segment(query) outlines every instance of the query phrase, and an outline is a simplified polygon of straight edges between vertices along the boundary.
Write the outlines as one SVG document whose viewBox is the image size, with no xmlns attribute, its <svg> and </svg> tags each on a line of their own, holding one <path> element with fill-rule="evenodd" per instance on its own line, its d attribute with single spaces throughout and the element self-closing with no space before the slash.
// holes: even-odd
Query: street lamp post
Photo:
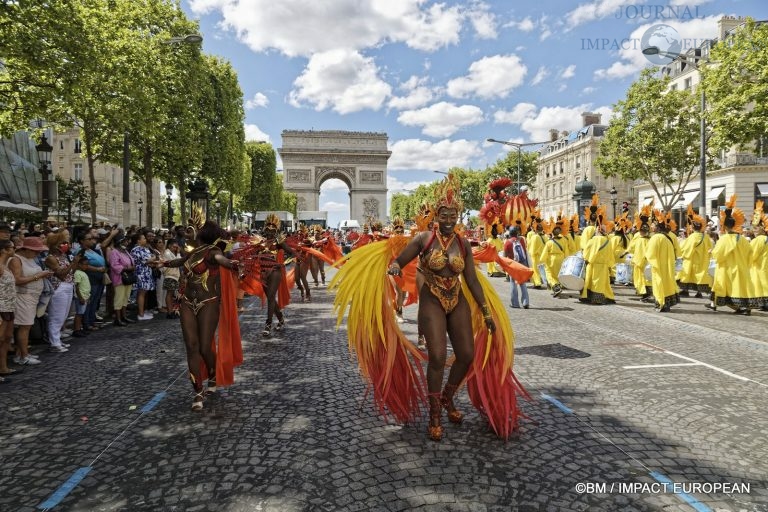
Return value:
<svg viewBox="0 0 768 512">
<path fill-rule="evenodd" d="M 166 183 L 165 187 L 167 195 L 167 224 L 169 232 L 173 227 L 173 218 L 172 201 L 172 197 L 173 185 L 169 183 Z"/>
<path fill-rule="evenodd" d="M 616 216 L 616 209 L 618 192 L 613 185 L 609 192 L 610 197 L 613 210 L 613 217 L 615 220 Z"/>
<path fill-rule="evenodd" d="M 708 215 L 706 201 L 706 123 L 705 119 L 706 105 L 706 100 L 703 85 L 700 80 L 699 86 L 700 92 L 700 110 L 701 114 L 700 121 L 700 174 L 699 215 L 704 218 Z M 647 56 L 660 55 L 672 58 L 672 59 L 683 58 L 700 72 L 697 61 L 709 62 L 702 57 L 695 57 L 690 61 L 686 55 L 680 53 L 663 51 L 656 46 L 650 46 L 642 50 L 642 53 Z"/>
<path fill-rule="evenodd" d="M 70 187 L 65 189 L 65 194 L 67 201 L 67 221 L 70 226 L 72 222 L 71 213 L 73 198 L 73 191 Z"/>
<path fill-rule="evenodd" d="M 221 203 L 219 199 L 215 200 L 216 212 L 217 224 L 221 224 Z"/>
<path fill-rule="evenodd" d="M 48 173 L 49 173 L 48 165 L 50 164 L 51 155 L 53 148 L 48 142 L 45 134 L 42 134 L 40 138 L 40 143 L 34 147 L 38 154 L 38 158 L 40 166 L 40 170 L 42 177 L 42 185 L 40 191 L 41 206 L 42 212 L 41 212 L 43 224 L 47 224 L 49 203 L 50 201 Z"/>
<path fill-rule="evenodd" d="M 138 223 L 139 227 L 142 227 L 142 218 L 143 204 L 143 200 L 140 198 L 137 203 L 138 207 Z"/>
<path fill-rule="evenodd" d="M 522 147 L 546 144 L 551 141 L 537 142 L 519 143 L 489 138 L 485 140 L 488 142 L 492 142 L 510 146 L 517 148 L 517 172 L 515 186 L 515 193 L 518 194 L 520 193 L 520 183 L 521 161 L 521 153 Z"/>
</svg>

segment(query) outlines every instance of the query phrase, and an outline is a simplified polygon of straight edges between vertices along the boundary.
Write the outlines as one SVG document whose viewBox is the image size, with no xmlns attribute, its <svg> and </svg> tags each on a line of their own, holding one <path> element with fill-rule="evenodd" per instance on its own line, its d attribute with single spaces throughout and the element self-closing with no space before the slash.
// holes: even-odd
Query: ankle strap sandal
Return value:
<svg viewBox="0 0 768 512">
<path fill-rule="evenodd" d="M 196 393 L 193 399 L 192 406 L 192 410 L 195 411 L 201 411 L 203 408 L 203 400 L 204 396 L 203 392 L 198 392 L 200 393 Z"/>
<path fill-rule="evenodd" d="M 262 332 L 262 336 L 265 337 L 269 337 L 271 334 L 271 322 L 267 322 Z"/>
<path fill-rule="evenodd" d="M 442 406 L 440 392 L 436 393 L 429 393 L 428 398 L 430 407 L 428 433 L 430 439 L 437 442 L 441 441 L 443 434 L 443 428 L 441 425 L 441 420 Z"/>
</svg>

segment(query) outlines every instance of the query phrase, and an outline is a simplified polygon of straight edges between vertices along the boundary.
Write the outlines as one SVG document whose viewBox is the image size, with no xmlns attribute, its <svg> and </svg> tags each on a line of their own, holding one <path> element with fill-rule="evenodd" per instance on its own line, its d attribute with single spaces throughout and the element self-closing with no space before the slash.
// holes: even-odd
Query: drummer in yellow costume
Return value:
<svg viewBox="0 0 768 512">
<path fill-rule="evenodd" d="M 543 252 L 547 240 L 544 235 L 542 221 L 540 214 L 537 209 L 532 216 L 534 220 L 531 231 L 527 234 L 528 251 L 531 267 L 534 271 L 532 276 L 532 280 L 536 289 L 541 288 L 542 280 L 539 272 L 538 265 L 543 262 Z"/>
<path fill-rule="evenodd" d="M 565 219 L 569 224 L 570 229 L 563 234 L 567 244 L 566 257 L 574 254 L 580 250 L 579 216 L 577 212 L 569 219 L 571 220 Z"/>
<path fill-rule="evenodd" d="M 595 214 L 597 222 L 594 226 L 594 235 L 587 243 L 583 251 L 584 259 L 587 265 L 584 285 L 579 301 L 598 305 L 615 303 L 615 297 L 610 284 L 610 269 L 615 261 L 610 241 L 605 235 L 605 229 L 601 222 L 604 217 L 603 208 L 599 207 Z"/>
<path fill-rule="evenodd" d="M 637 294 L 640 295 L 644 302 L 648 302 L 653 301 L 652 294 L 652 289 L 645 277 L 644 271 L 647 263 L 646 252 L 647 246 L 650 239 L 649 233 L 650 229 L 649 223 L 652 205 L 647 205 L 642 207 L 641 211 L 636 215 L 635 224 L 638 231 L 632 238 L 629 245 L 628 250 L 632 257 L 631 261 L 633 269 L 633 281 Z"/>
<path fill-rule="evenodd" d="M 557 222 L 552 220 L 546 224 L 544 229 L 547 233 L 551 234 L 551 238 L 546 242 L 542 255 L 542 261 L 545 266 L 547 279 L 548 283 L 552 290 L 553 297 L 557 297 L 562 291 L 562 287 L 558 279 L 558 275 L 563 261 L 567 254 L 567 249 L 568 245 L 565 238 L 561 234 L 563 231 L 568 229 L 568 224 L 567 219 L 563 219 L 562 212 L 558 217 Z"/>
<path fill-rule="evenodd" d="M 588 225 L 582 230 L 580 242 L 580 250 L 584 251 L 588 242 L 594 235 L 596 231 L 595 223 L 598 221 L 598 209 L 601 209 L 598 205 L 599 201 L 599 195 L 595 193 L 592 197 L 592 203 L 585 211 L 585 217 L 587 220 Z"/>
<path fill-rule="evenodd" d="M 486 244 L 493 246 L 497 253 L 503 250 L 504 242 L 499 236 L 499 225 L 494 223 L 490 229 L 490 236 L 486 239 Z M 486 263 L 487 276 L 494 276 L 499 273 L 504 274 L 504 272 L 499 268 L 495 262 Z"/>
<path fill-rule="evenodd" d="M 706 221 L 694 211 L 691 204 L 689 204 L 687 214 L 687 227 L 688 235 L 681 247 L 683 262 L 682 270 L 678 276 L 679 285 L 681 289 L 681 295 L 688 296 L 689 291 L 696 291 L 696 298 L 701 298 L 703 293 L 711 293 L 712 279 L 708 272 L 710 261 L 710 253 L 712 249 L 712 240 L 705 232 L 706 228 Z"/>
<path fill-rule="evenodd" d="M 652 268 L 652 286 L 655 305 L 655 309 L 660 312 L 669 312 L 671 307 L 679 302 L 679 293 L 675 278 L 675 257 L 676 245 L 669 233 L 665 213 L 655 209 L 655 220 L 654 224 L 655 234 L 651 237 L 645 252 L 646 257 Z"/>
<path fill-rule="evenodd" d="M 762 200 L 757 201 L 753 215 L 752 224 L 755 237 L 751 242 L 751 274 L 757 305 L 761 311 L 768 311 L 768 236 L 766 236 L 766 230 L 768 227 L 768 216 L 764 212 L 764 204 Z"/>
<path fill-rule="evenodd" d="M 710 304 L 705 307 L 714 310 L 719 306 L 726 305 L 734 309 L 736 314 L 750 315 L 752 306 L 754 302 L 753 287 L 750 278 L 750 263 L 751 251 L 749 242 L 741 233 L 745 218 L 743 212 L 739 209 L 734 207 L 737 195 L 733 195 L 720 215 L 721 230 L 725 231 L 719 238 L 712 251 L 712 258 L 716 260 L 717 265 L 713 284 L 712 297 L 714 305 Z"/>
</svg>

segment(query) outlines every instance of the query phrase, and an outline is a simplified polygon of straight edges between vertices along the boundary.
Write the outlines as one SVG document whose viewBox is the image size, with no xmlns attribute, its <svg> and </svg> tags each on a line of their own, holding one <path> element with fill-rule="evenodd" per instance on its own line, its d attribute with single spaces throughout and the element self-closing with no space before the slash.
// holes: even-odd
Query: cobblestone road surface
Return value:
<svg viewBox="0 0 768 512">
<path fill-rule="evenodd" d="M 0 388 L 0 511 L 66 510 L 73 511 L 389 511 L 412 510 L 438 511 L 725 510 L 768 510 L 768 449 L 766 443 L 768 372 L 768 315 L 758 312 L 749 317 L 707 312 L 702 299 L 686 299 L 669 314 L 660 314 L 633 298 L 631 289 L 617 288 L 619 305 L 598 307 L 579 304 L 571 293 L 555 300 L 544 290 L 531 290 L 531 310 L 509 309 L 517 337 L 515 371 L 534 399 L 522 406 L 528 417 L 517 438 L 504 443 L 493 436 L 461 390 L 458 402 L 468 415 L 462 426 L 447 425 L 443 443 L 433 443 L 426 438 L 426 422 L 403 426 L 388 424 L 376 416 L 347 350 L 345 333 L 336 331 L 329 298 L 322 287 L 313 293 L 314 303 L 289 306 L 286 331 L 264 341 L 260 335 L 264 313 L 254 301 L 242 318 L 245 364 L 236 371 L 236 384 L 206 402 L 203 413 L 190 412 L 191 397 L 178 321 L 159 319 L 122 328 L 108 327 L 83 340 L 74 340 L 69 354 L 40 353 L 44 364 L 25 370 Z M 408 308 L 404 330 L 414 335 L 416 308 Z M 509 284 L 497 278 L 492 283 L 507 301 Z M 713 484 L 750 487 L 748 491 L 710 488 Z M 664 481 L 670 491 L 658 491 Z"/>
</svg>

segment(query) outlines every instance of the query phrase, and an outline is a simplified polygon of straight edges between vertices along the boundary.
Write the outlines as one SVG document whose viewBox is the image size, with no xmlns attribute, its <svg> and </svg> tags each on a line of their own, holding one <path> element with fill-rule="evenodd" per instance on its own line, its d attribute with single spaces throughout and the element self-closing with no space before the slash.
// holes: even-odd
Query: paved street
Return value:
<svg viewBox="0 0 768 512">
<path fill-rule="evenodd" d="M 619 306 L 586 306 L 567 295 L 555 300 L 544 290 L 532 290 L 530 310 L 509 309 L 517 337 L 515 371 L 534 399 L 522 406 L 527 417 L 518 437 L 504 443 L 493 436 L 461 390 L 458 405 L 468 414 L 463 426 L 447 425 L 442 443 L 427 440 L 425 420 L 415 425 L 389 425 L 376 416 L 347 350 L 345 333 L 336 331 L 329 297 L 322 288 L 313 292 L 314 303 L 289 306 L 285 332 L 264 341 L 260 336 L 265 311 L 253 300 L 242 318 L 245 364 L 236 371 L 236 384 L 206 402 L 203 413 L 190 412 L 191 395 L 178 321 L 163 318 L 120 328 L 108 327 L 84 339 L 75 339 L 69 354 L 40 354 L 45 363 L 13 377 L 13 382 L 0 387 L 0 511 L 66 510 L 71 511 L 224 511 L 382 510 L 474 511 L 687 510 L 768 511 L 768 448 L 766 442 L 768 375 L 768 314 L 757 312 L 750 317 L 705 311 L 703 299 L 686 299 L 669 314 L 654 313 L 651 306 L 637 301 L 629 288 L 617 288 Z M 404 330 L 414 335 L 416 308 L 408 308 Z M 496 277 L 492 283 L 508 302 L 509 284 Z"/>
</svg>

